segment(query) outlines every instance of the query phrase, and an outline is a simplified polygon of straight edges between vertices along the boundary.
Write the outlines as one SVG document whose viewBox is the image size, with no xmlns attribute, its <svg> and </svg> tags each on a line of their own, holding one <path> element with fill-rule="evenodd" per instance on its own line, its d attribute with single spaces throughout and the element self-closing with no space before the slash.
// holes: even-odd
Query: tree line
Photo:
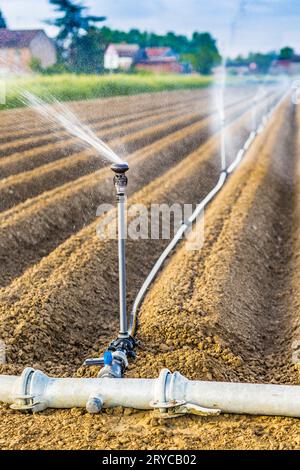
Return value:
<svg viewBox="0 0 300 470">
<path fill-rule="evenodd" d="M 59 17 L 47 23 L 58 27 L 58 33 L 56 38 L 59 54 L 59 62 L 56 68 L 60 67 L 73 72 L 86 73 L 103 73 L 104 52 L 109 43 L 119 43 L 138 44 L 141 48 L 150 47 L 170 47 L 179 57 L 181 61 L 190 63 L 195 71 L 204 74 L 210 74 L 213 67 L 221 63 L 222 59 L 215 40 L 209 32 L 194 32 L 191 38 L 171 32 L 163 35 L 141 31 L 135 27 L 128 32 L 113 30 L 105 26 L 98 26 L 107 19 L 103 16 L 94 16 L 86 14 L 87 7 L 72 0 L 49 0 L 54 7 Z M 255 63 L 257 72 L 267 73 L 273 61 L 277 59 L 292 59 L 295 55 L 294 49 L 286 47 L 281 50 L 279 55 L 274 51 L 267 53 L 251 53 L 246 57 L 238 56 L 232 63 L 241 63 L 247 65 Z"/>
<path fill-rule="evenodd" d="M 150 47 L 171 47 L 174 52 L 179 55 L 180 60 L 190 62 L 195 70 L 204 74 L 209 74 L 213 66 L 221 62 L 221 57 L 215 39 L 208 33 L 195 32 L 191 39 L 184 35 L 178 35 L 173 32 L 169 32 L 165 35 L 160 35 L 153 33 L 143 32 L 138 29 L 132 29 L 128 32 L 113 30 L 100 24 L 107 19 L 103 16 L 88 15 L 86 6 L 73 0 L 49 0 L 58 16 L 53 20 L 47 20 L 47 24 L 55 26 L 58 30 L 56 41 L 59 57 L 58 64 L 53 68 L 57 71 L 64 69 L 74 72 L 83 73 L 103 73 L 104 52 L 109 43 L 121 43 L 138 44 L 141 48 Z"/>
<path fill-rule="evenodd" d="M 49 73 L 67 72 L 92 74 L 90 73 L 104 73 L 104 53 L 109 43 L 119 43 L 138 44 L 140 48 L 151 47 L 169 47 L 177 54 L 182 62 L 189 62 L 195 71 L 204 74 L 210 74 L 213 67 L 221 63 L 221 56 L 215 39 L 207 32 L 194 32 L 191 38 L 171 32 L 161 35 L 144 31 L 134 28 L 127 32 L 111 29 L 101 24 L 106 20 L 106 16 L 87 15 L 87 8 L 83 3 L 79 3 L 75 0 L 48 0 L 57 15 L 55 19 L 45 20 L 45 23 L 56 27 L 58 31 L 55 40 L 58 53 L 58 63 L 45 71 L 41 69 L 40 63 L 34 58 L 32 62 L 32 68 L 37 71 Z M 232 65 L 248 65 L 255 63 L 257 72 L 266 73 L 275 59 L 289 60 L 295 58 L 295 51 L 289 47 L 282 48 L 279 54 L 274 51 L 267 53 L 250 53 L 247 57 L 239 56 L 235 59 L 228 62 Z M 0 28 L 7 28 L 7 23 L 0 10 Z"/>
<path fill-rule="evenodd" d="M 256 65 L 256 70 L 260 73 L 267 73 L 269 70 L 273 62 L 277 60 L 292 60 L 296 58 L 296 53 L 294 49 L 290 47 L 284 47 L 279 52 L 273 51 L 265 53 L 250 53 L 246 56 L 239 55 L 233 60 L 229 60 L 229 65 L 242 65 L 249 66 L 253 63 L 257 64 Z"/>
</svg>

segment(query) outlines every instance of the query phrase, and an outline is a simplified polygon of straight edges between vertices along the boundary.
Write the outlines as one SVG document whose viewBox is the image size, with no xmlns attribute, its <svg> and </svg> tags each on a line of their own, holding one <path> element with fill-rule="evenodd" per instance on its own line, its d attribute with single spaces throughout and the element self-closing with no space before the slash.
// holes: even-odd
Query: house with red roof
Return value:
<svg viewBox="0 0 300 470">
<path fill-rule="evenodd" d="M 32 30 L 10 30 L 2 28 L 4 29 L 0 29 L 0 71 L 8 73 L 30 73 L 31 69 L 30 65 L 33 59 L 38 59 L 42 67 L 46 68 L 55 64 L 57 59 L 57 54 L 55 44 L 47 35 L 44 30 L 40 29 Z"/>
<path fill-rule="evenodd" d="M 133 65 L 139 70 L 151 71 L 157 73 L 183 73 L 183 66 L 179 61 L 179 56 L 169 47 L 147 47 L 142 49 L 136 44 L 130 44 L 123 43 L 119 44 L 109 44 L 105 52 L 104 59 L 104 67 L 109 70 L 113 71 L 118 70 L 129 70 Z"/>
<path fill-rule="evenodd" d="M 136 64 L 136 68 L 139 70 L 143 70 L 150 71 L 157 73 L 183 73 L 183 67 L 179 60 L 179 56 L 169 47 L 146 47 L 143 51 L 141 58 Z"/>
</svg>

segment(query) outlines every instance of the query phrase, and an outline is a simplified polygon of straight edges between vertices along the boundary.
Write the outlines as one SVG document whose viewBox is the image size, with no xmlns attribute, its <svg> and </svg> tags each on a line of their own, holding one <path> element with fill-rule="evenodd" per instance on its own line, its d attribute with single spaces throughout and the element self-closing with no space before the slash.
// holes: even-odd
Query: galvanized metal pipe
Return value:
<svg viewBox="0 0 300 470">
<path fill-rule="evenodd" d="M 1 375 L 0 376 L 0 402 L 11 403 L 13 403 L 14 397 L 14 392 L 17 380 L 19 380 L 19 378 L 15 376 Z"/>
<path fill-rule="evenodd" d="M 0 401 L 11 404 L 14 409 L 37 412 L 49 408 L 62 408 L 85 407 L 91 412 L 99 412 L 103 408 L 121 406 L 144 410 L 155 409 L 164 416 L 169 415 L 177 416 L 188 413 L 207 415 L 213 415 L 221 413 L 228 413 L 300 417 L 300 386 L 238 383 L 190 381 L 177 372 L 173 373 L 164 368 L 157 379 L 134 379 L 94 378 L 50 378 L 40 371 L 26 368 L 21 376 L 0 376 Z"/>
<path fill-rule="evenodd" d="M 215 407 L 220 408 L 223 412 L 228 413 L 262 415 L 300 417 L 300 387 L 295 385 L 256 384 L 244 383 L 208 382 L 190 382 L 187 391 L 186 399 L 192 402 L 201 399 L 202 406 L 207 407 Z"/>
<path fill-rule="evenodd" d="M 127 178 L 125 174 L 129 168 L 126 162 L 119 164 L 113 164 L 111 168 L 115 172 L 114 182 L 117 194 L 118 218 L 118 251 L 119 273 L 119 314 L 120 320 L 119 337 L 128 337 L 128 328 L 126 304 L 126 262 L 125 251 L 126 229 L 126 210 L 125 206 L 126 202 L 126 194 Z"/>
<path fill-rule="evenodd" d="M 120 317 L 120 329 L 119 333 L 122 335 L 127 335 L 128 331 L 127 319 L 126 302 L 126 269 L 125 246 L 126 231 L 125 212 L 125 203 L 126 199 L 125 194 L 118 196 L 118 247 L 119 269 L 119 295 Z"/>
</svg>

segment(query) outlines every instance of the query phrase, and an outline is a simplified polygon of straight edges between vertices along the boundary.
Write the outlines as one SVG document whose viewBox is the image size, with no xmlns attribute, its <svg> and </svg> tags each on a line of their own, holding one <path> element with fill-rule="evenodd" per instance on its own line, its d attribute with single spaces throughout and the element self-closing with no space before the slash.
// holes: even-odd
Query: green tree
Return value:
<svg viewBox="0 0 300 470">
<path fill-rule="evenodd" d="M 148 34 L 146 32 L 142 32 L 137 29 L 132 29 L 128 32 L 127 39 L 126 43 L 127 42 L 130 44 L 137 44 L 141 47 L 145 47 L 147 43 L 147 38 Z"/>
<path fill-rule="evenodd" d="M 255 63 L 257 67 L 257 71 L 264 74 L 268 73 L 273 61 L 276 60 L 277 56 L 276 52 L 272 51 L 273 52 L 265 53 L 266 54 L 260 53 L 251 53 L 248 55 L 247 62 L 248 64 Z"/>
<path fill-rule="evenodd" d="M 55 19 L 47 21 L 47 23 L 56 26 L 59 30 L 56 40 L 58 48 L 59 56 L 58 63 L 62 65 L 66 64 L 72 71 L 77 72 L 96 73 L 103 70 L 103 64 L 104 46 L 101 40 L 102 38 L 99 30 L 96 26 L 99 22 L 103 22 L 106 18 L 103 16 L 95 16 L 86 14 L 87 7 L 80 3 L 74 0 L 50 0 L 50 3 L 56 7 L 55 11 L 63 15 Z"/>
<path fill-rule="evenodd" d="M 210 74 L 213 67 L 221 62 L 221 57 L 218 50 L 215 39 L 208 33 L 202 33 L 194 32 L 192 39 L 192 46 L 193 52 L 195 56 L 194 64 L 197 71 L 203 74 Z"/>
<path fill-rule="evenodd" d="M 7 24 L 5 19 L 3 15 L 1 9 L 0 12 L 0 27 L 1 29 L 5 29 L 7 28 Z"/>
<path fill-rule="evenodd" d="M 181 60 L 188 61 L 193 65 L 194 69 L 207 74 L 211 72 L 212 67 L 220 62 L 221 58 L 216 44 L 216 40 L 208 33 L 194 33 L 191 40 L 184 35 L 178 35 L 173 32 L 169 32 L 165 35 L 160 35 L 153 33 L 142 32 L 137 29 L 131 29 L 128 33 L 117 30 L 112 30 L 107 27 L 102 27 L 101 30 L 103 36 L 103 40 L 106 44 L 126 42 L 127 43 L 137 43 L 141 48 L 148 47 L 169 47 L 175 52 L 180 55 Z"/>
<path fill-rule="evenodd" d="M 117 30 L 112 30 L 107 27 L 102 27 L 101 29 L 105 42 L 110 43 L 122 43 L 120 42 L 133 43 L 138 44 L 141 48 L 148 47 L 171 47 L 176 53 L 181 54 L 190 52 L 191 48 L 191 42 L 186 36 L 182 35 L 177 35 L 173 32 L 169 32 L 165 35 L 160 35 L 153 33 L 142 32 L 138 29 L 131 29 L 128 33 Z"/>
<path fill-rule="evenodd" d="M 97 16 L 87 15 L 83 12 L 88 8 L 80 3 L 75 2 L 75 0 L 50 0 L 50 4 L 56 6 L 55 11 L 63 15 L 53 20 L 47 20 L 48 24 L 56 26 L 59 30 L 57 37 L 57 41 L 61 47 L 65 47 L 72 43 L 85 32 L 85 33 L 89 31 L 91 27 L 100 22 L 104 21 L 107 18 L 103 16 Z"/>
<path fill-rule="evenodd" d="M 295 52 L 293 48 L 289 47 L 285 47 L 280 50 L 279 59 L 284 60 L 290 60 L 294 58 L 295 54 Z"/>
<path fill-rule="evenodd" d="M 103 72 L 104 68 L 104 61 L 105 43 L 104 43 L 101 31 L 97 28 L 90 28 L 87 34 L 78 37 L 74 42 L 69 62 L 72 69 L 77 72 L 82 73 L 93 73 L 95 74 Z"/>
<path fill-rule="evenodd" d="M 42 65 L 41 64 L 41 60 L 39 58 L 33 57 L 30 62 L 30 67 L 33 72 L 39 72 L 39 73 L 43 71 Z"/>
<path fill-rule="evenodd" d="M 199 50 L 198 54 L 196 55 L 195 60 L 196 70 L 200 73 L 205 75 L 209 75 L 212 71 L 212 68 L 216 65 L 220 63 L 219 55 L 214 51 L 208 47 L 201 47 Z"/>
<path fill-rule="evenodd" d="M 184 35 L 178 35 L 171 31 L 164 35 L 142 31 L 136 28 L 132 29 L 128 32 L 113 30 L 105 26 L 100 29 L 97 24 L 104 21 L 106 17 L 86 15 L 86 7 L 78 0 L 49 0 L 54 7 L 56 12 L 60 14 L 58 18 L 46 22 L 58 28 L 57 43 L 59 55 L 58 66 L 70 68 L 74 71 L 87 72 L 101 72 L 103 68 L 103 61 L 104 51 L 109 43 L 137 43 L 141 48 L 148 47 L 169 47 L 184 60 L 190 62 L 197 71 L 209 75 L 213 66 L 219 64 L 221 59 L 215 40 L 209 33 L 194 33 L 191 39 Z"/>
</svg>

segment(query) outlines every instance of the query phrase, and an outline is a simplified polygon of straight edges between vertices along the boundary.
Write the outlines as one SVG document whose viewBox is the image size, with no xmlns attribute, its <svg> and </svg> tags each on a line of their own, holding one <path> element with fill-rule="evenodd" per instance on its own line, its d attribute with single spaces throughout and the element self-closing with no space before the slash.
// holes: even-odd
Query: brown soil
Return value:
<svg viewBox="0 0 300 470">
<path fill-rule="evenodd" d="M 32 168 L 36 167 L 58 159 L 66 155 L 73 155 L 77 150 L 85 147 L 79 140 L 71 136 L 64 131 L 53 129 L 51 128 L 44 137 L 39 136 L 32 138 L 22 139 L 20 143 L 14 136 L 10 137 L 16 142 L 7 141 L 7 137 L 5 137 L 5 144 L 2 144 L 0 149 L 2 156 L 0 160 L 1 175 L 9 174 L 9 162 L 12 166 L 12 174 L 26 170 L 28 165 L 32 162 Z M 193 108 L 199 113 L 202 105 L 206 111 L 210 101 L 208 98 L 203 104 L 200 98 L 190 103 L 190 99 L 186 102 L 171 106 L 166 109 L 161 107 L 154 108 L 154 109 L 119 117 L 109 118 L 105 120 L 99 118 L 99 122 L 90 126 L 93 131 L 101 137 L 105 139 L 119 138 L 133 130 L 133 131 L 153 126 L 154 119 L 156 123 L 164 122 L 173 117 L 188 114 L 187 106 L 190 112 Z"/>
<path fill-rule="evenodd" d="M 299 183 L 297 159 L 299 114 L 288 104 L 284 104 L 249 151 L 245 160 L 207 210 L 205 216 L 205 241 L 201 251 L 186 251 L 184 241 L 167 264 L 147 295 L 139 315 L 138 336 L 140 343 L 137 360 L 131 363 L 127 377 L 156 377 L 162 367 L 178 370 L 190 378 L 210 380 L 238 380 L 256 382 L 300 383 L 299 371 L 291 362 L 291 343 L 299 337 L 300 330 L 298 273 L 299 267 Z M 56 189 L 3 213 L 0 223 L 1 259 L 6 287 L 0 290 L 0 336 L 6 342 L 8 364 L 0 367 L 0 373 L 19 373 L 26 364 L 40 368 L 48 373 L 63 375 L 95 375 L 97 370 L 80 367 L 83 358 L 100 353 L 117 331 L 117 272 L 116 241 L 100 240 L 96 234 L 97 221 L 90 214 L 95 213 L 95 205 L 112 198 L 111 179 L 105 168 L 93 175 L 84 176 L 72 185 Z M 50 410 L 38 415 L 23 415 L 1 406 L 0 447 L 14 449 L 213 449 L 296 449 L 300 447 L 298 419 L 222 415 L 212 418 L 186 417 L 165 421 L 147 413 L 121 409 L 107 410 L 99 415 L 90 416 L 83 410 Z M 182 134 L 182 130 L 131 155 L 130 202 L 145 203 L 197 203 L 217 180 L 219 160 L 219 136 L 210 137 L 205 143 L 194 133 Z M 127 242 L 129 284 L 128 300 L 130 304 L 145 277 L 168 241 L 139 240 Z M 248 114 L 231 123 L 231 159 L 247 134 Z M 45 213 L 44 219 L 33 219 L 38 210 Z M 34 258 L 34 245 L 38 254 Z"/>
<path fill-rule="evenodd" d="M 159 111 L 163 113 L 166 109 L 165 105 L 160 105 L 158 104 L 150 107 L 146 107 L 142 110 L 131 110 L 125 115 L 120 114 L 118 117 L 116 115 L 104 117 L 103 113 L 99 114 L 99 111 L 96 107 L 94 116 L 87 119 L 82 116 L 82 122 L 88 125 L 92 130 L 114 127 L 118 124 L 121 125 L 124 123 L 130 123 L 139 119 L 146 119 L 158 113 Z M 1 150 L 9 147 L 8 143 L 16 143 L 16 146 L 22 145 L 25 140 L 31 138 L 40 137 L 40 141 L 37 140 L 37 143 L 42 143 L 44 135 L 49 133 L 49 128 L 47 128 L 47 121 L 42 120 L 35 131 L 30 130 L 29 128 L 24 130 L 18 130 L 14 133 L 10 131 L 0 134 L 0 142 L 3 144 Z M 188 105 L 196 101 L 198 105 L 202 104 L 205 106 L 210 101 L 208 96 L 203 100 L 202 94 L 201 97 L 185 98 L 184 100 L 178 101 L 170 102 L 167 108 L 169 113 L 176 112 L 176 110 L 184 109 Z M 50 131 L 55 132 L 54 136 L 59 138 L 64 137 L 68 134 L 58 126 L 57 127 L 53 126 Z M 156 97 L 154 97 L 154 104 L 156 100 Z M 19 144 L 18 140 L 22 140 Z"/>
<path fill-rule="evenodd" d="M 107 168 L 88 176 L 82 177 L 51 191 L 43 193 L 36 198 L 27 200 L 24 204 L 20 204 L 0 216 L 0 234 L 1 239 L 0 256 L 3 275 L 1 284 L 5 285 L 15 276 L 22 273 L 24 269 L 50 252 L 60 243 L 95 218 L 96 208 L 99 203 L 111 203 L 114 199 L 114 190 L 111 183 L 111 172 Z M 129 190 L 129 195 L 146 184 L 159 174 L 162 174 L 174 164 L 193 151 L 206 140 L 209 132 L 209 119 L 206 119 L 206 132 L 203 128 L 203 121 L 171 134 L 131 154 L 129 158 L 131 165 L 131 182 Z M 238 137 L 233 138 L 231 152 L 235 152 L 248 131 L 249 114 L 240 123 Z M 41 191 L 43 187 L 42 183 L 38 178 L 37 186 Z M 13 251 L 17 256 L 10 257 Z M 233 113 L 231 120 L 237 115 Z M 22 255 L 18 256 L 21 248 Z"/>
<path fill-rule="evenodd" d="M 107 164 L 92 150 L 79 151 L 81 147 L 77 139 L 68 138 L 58 143 L 35 148 L 28 153 L 21 151 L 4 159 L 0 160 L 0 171 L 4 179 L 0 182 L 0 210 L 4 211 L 25 200 L 87 174 L 93 173 Z M 197 131 L 205 134 L 211 121 L 207 118 L 209 106 L 206 104 L 206 110 L 202 114 L 198 112 L 188 113 L 182 109 L 173 114 L 168 111 L 151 117 L 145 120 L 139 119 L 129 126 L 128 124 L 119 125 L 116 121 L 114 130 L 101 130 L 100 135 L 116 152 L 125 156 L 156 141 L 160 142 L 165 136 L 169 137 L 181 129 L 194 130 L 193 123 L 197 124 Z M 248 104 L 240 100 L 229 105 L 229 110 L 234 109 L 236 113 L 243 109 L 248 109 Z M 199 101 L 192 104 L 196 111 Z M 216 118 L 215 112 L 211 118 Z M 30 168 L 34 168 L 30 171 L 26 171 Z M 74 153 L 69 154 L 72 149 Z"/>
<path fill-rule="evenodd" d="M 86 101 L 77 101 L 67 103 L 68 107 L 76 113 L 84 123 L 90 124 L 101 119 L 116 118 L 130 114 L 135 114 L 141 112 L 141 103 L 144 110 L 152 110 L 160 108 L 164 109 L 185 102 L 195 101 L 195 97 L 205 100 L 210 96 L 210 88 L 199 90 L 186 90 L 169 92 L 151 93 L 147 93 L 137 96 L 126 96 L 103 99 L 98 99 Z M 23 133 L 32 131 L 45 132 L 45 128 L 41 126 L 41 122 L 35 111 L 25 108 L 21 108 L 5 111 L 1 111 L 1 120 L 3 124 L 0 131 L 0 135 L 5 138 L 9 135 L 16 136 Z"/>
<path fill-rule="evenodd" d="M 97 249 L 101 250 L 100 259 L 110 258 L 110 267 L 108 272 L 106 264 L 98 267 L 103 271 L 94 277 L 97 284 L 99 275 L 102 279 L 105 271 L 109 274 L 107 287 L 108 291 L 112 282 L 111 276 L 117 266 L 116 252 L 114 240 L 101 243 L 96 234 L 96 221 L 63 244 L 48 257 L 43 259 L 40 264 L 29 270 L 25 274 L 14 282 L 4 292 L 4 296 L 9 291 L 13 292 L 12 298 L 15 303 L 16 295 L 22 299 L 22 305 L 25 300 L 24 294 L 29 293 L 30 305 L 22 307 L 22 311 L 29 311 L 33 306 L 32 302 L 35 296 L 32 289 L 29 290 L 29 285 L 37 285 L 38 291 L 41 286 L 39 281 L 41 276 L 41 269 L 43 278 L 50 282 L 49 276 L 53 274 L 53 280 L 57 290 L 58 286 L 57 268 L 61 274 L 63 281 L 61 294 L 65 297 L 66 283 L 70 282 L 70 296 L 68 302 L 75 298 L 71 288 L 72 284 L 78 292 L 78 268 L 81 278 L 84 283 L 89 276 L 88 272 L 97 269 L 94 265 Z M 217 163 L 218 147 L 218 139 L 215 137 L 210 139 L 204 146 L 190 155 L 186 159 L 170 170 L 165 173 L 133 196 L 133 201 L 142 202 L 148 205 L 154 202 L 161 202 L 170 203 L 175 200 L 184 203 L 201 199 L 213 185 L 218 175 Z M 109 295 L 107 307 L 102 304 L 100 317 L 98 309 L 98 299 L 94 299 L 97 303 L 92 307 L 87 304 L 88 299 L 93 299 L 94 295 L 86 291 L 87 297 L 82 298 L 79 333 L 80 337 L 74 340 L 75 345 L 80 346 L 74 349 L 73 340 L 63 340 L 63 342 L 73 347 L 74 361 L 78 360 L 80 364 L 84 356 L 83 347 L 84 334 L 83 329 L 88 325 L 82 313 L 83 308 L 90 314 L 96 307 L 95 318 L 89 325 L 94 330 L 96 342 L 99 333 L 95 328 L 95 322 L 97 318 L 101 321 L 101 329 L 105 330 L 102 317 L 105 307 L 106 311 L 104 317 L 111 323 L 111 304 L 113 300 Z M 158 256 L 167 241 L 144 241 L 147 246 L 140 252 L 148 252 L 143 261 L 139 261 L 139 273 L 133 268 L 137 262 L 135 249 L 130 252 L 131 243 L 128 241 L 128 263 L 132 262 L 131 277 L 128 283 L 132 288 L 131 298 L 154 261 Z M 69 254 L 73 257 L 78 267 L 75 271 L 70 273 L 70 260 L 68 259 L 64 269 L 63 265 Z M 39 295 L 44 296 L 46 288 L 43 284 L 41 293 L 37 293 L 37 303 L 44 302 Z M 12 336 L 8 329 L 8 321 L 3 321 L 5 328 L 3 336 Z M 86 244 L 85 253 L 90 255 L 86 258 L 77 254 L 77 250 L 82 253 L 84 244 Z M 8 306 L 4 306 L 5 301 L 3 297 L 3 314 L 8 313 Z M 38 323 L 42 325 L 40 316 L 31 313 L 30 315 L 37 318 Z M 115 287 L 112 291 L 116 294 L 117 278 L 114 274 Z M 31 328 L 31 322 L 24 321 L 24 326 Z M 52 323 L 58 328 L 58 317 Z M 73 322 L 71 334 L 76 334 Z M 20 308 L 15 307 L 13 317 Z M 68 280 L 70 274 L 77 278 Z M 91 289 L 99 289 L 95 286 L 90 284 Z M 115 296 L 115 311 L 117 308 L 117 300 Z M 199 177 L 203 183 L 199 188 Z M 91 330 L 87 332 L 90 341 Z M 105 295 L 101 295 L 101 299 L 105 301 Z M 61 345 L 62 338 L 57 338 Z M 63 358 L 59 358 L 58 363 L 62 362 Z M 58 314 L 57 307 L 53 313 Z M 80 290 L 83 296 L 85 289 Z M 51 294 L 53 286 L 51 286 L 49 292 Z M 199 171 L 194 171 L 199 165 Z M 68 334 L 65 328 L 61 330 Z M 52 358 L 55 353 L 53 349 Z M 163 185 L 162 180 L 166 181 Z"/>
</svg>

